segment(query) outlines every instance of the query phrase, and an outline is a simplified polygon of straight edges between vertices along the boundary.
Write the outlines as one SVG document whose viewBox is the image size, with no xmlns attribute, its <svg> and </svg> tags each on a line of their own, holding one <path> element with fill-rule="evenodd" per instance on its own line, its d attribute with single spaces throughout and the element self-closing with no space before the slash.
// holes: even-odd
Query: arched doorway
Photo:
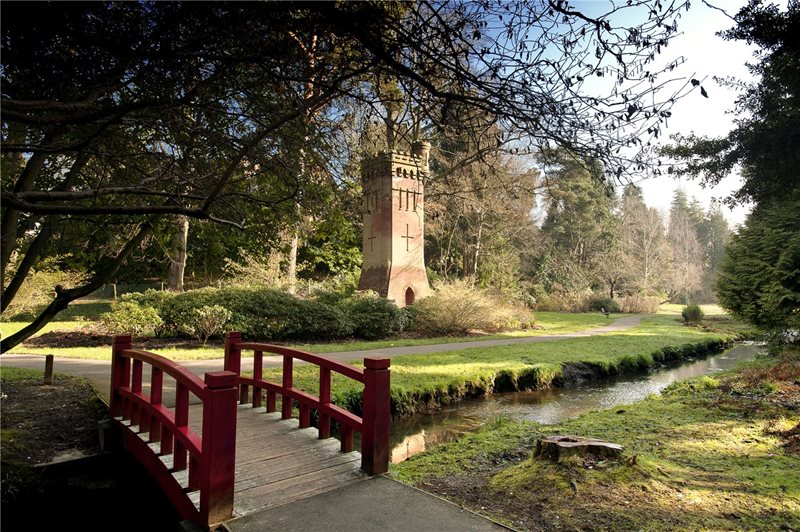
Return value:
<svg viewBox="0 0 800 532">
<path fill-rule="evenodd" d="M 408 306 L 413 304 L 415 299 L 415 294 L 412 288 L 410 287 L 406 289 L 405 296 L 405 305 Z"/>
</svg>

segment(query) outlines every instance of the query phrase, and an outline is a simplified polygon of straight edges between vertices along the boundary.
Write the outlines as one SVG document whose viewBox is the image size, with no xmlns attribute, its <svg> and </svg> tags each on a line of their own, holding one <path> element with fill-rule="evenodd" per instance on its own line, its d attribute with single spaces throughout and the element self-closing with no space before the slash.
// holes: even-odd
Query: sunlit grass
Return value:
<svg viewBox="0 0 800 532">
<path fill-rule="evenodd" d="M 464 485 L 471 485 L 469 478 L 482 478 L 486 486 L 479 511 L 521 529 L 546 529 L 555 527 L 571 529 L 797 529 L 800 524 L 800 457 L 785 451 L 776 432 L 796 426 L 800 419 L 797 411 L 771 403 L 751 394 L 729 394 L 717 386 L 689 386 L 679 383 L 666 390 L 663 396 L 652 396 L 637 404 L 588 413 L 556 425 L 499 420 L 477 432 L 391 467 L 395 477 L 424 486 L 436 484 L 434 480 L 465 476 Z M 530 457 L 538 438 L 555 434 L 574 434 L 616 442 L 624 446 L 624 458 L 587 467 L 580 458 L 569 458 L 557 463 Z M 540 508 L 535 520 L 528 520 L 531 514 L 508 512 L 510 508 Z M 451 492 L 457 503 L 464 503 L 456 492 Z"/>
<path fill-rule="evenodd" d="M 317 353 L 330 353 L 352 351 L 364 351 L 394 347 L 408 347 L 463 342 L 555 334 L 566 334 L 609 325 L 614 319 L 626 315 L 615 315 L 610 319 L 599 313 L 571 313 L 541 312 L 536 314 L 538 329 L 503 334 L 399 339 L 372 341 L 359 341 L 328 343 L 308 343 L 292 344 L 291 347 Z M 85 359 L 110 359 L 111 344 L 98 347 L 38 347 L 18 346 L 11 352 L 35 354 L 52 354 L 63 357 Z M 223 356 L 222 348 L 218 346 L 190 348 L 159 348 L 158 354 L 177 361 L 217 359 Z M 49 324 L 35 336 L 54 330 L 74 330 L 79 329 L 88 322 L 75 321 L 63 322 L 56 321 Z M 0 330 L 4 337 L 23 328 L 27 324 L 18 322 L 0 323 Z"/>
</svg>

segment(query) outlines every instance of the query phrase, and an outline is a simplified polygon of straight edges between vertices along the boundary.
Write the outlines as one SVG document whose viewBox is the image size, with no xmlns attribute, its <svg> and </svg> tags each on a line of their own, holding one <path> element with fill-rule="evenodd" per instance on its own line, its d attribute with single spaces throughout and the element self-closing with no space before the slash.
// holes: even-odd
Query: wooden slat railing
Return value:
<svg viewBox="0 0 800 532">
<path fill-rule="evenodd" d="M 235 462 L 238 375 L 226 371 L 206 373 L 203 380 L 178 364 L 156 354 L 132 349 L 131 336 L 116 336 L 113 345 L 110 399 L 110 416 L 122 430 L 124 447 L 142 463 L 172 501 L 181 516 L 207 527 L 232 518 Z M 202 438 L 193 432 L 189 427 L 190 392 L 202 401 Z M 163 405 L 163 381 L 165 373 L 176 381 L 175 405 L 172 410 Z M 151 366 L 150 394 L 143 393 L 143 364 Z M 185 490 L 173 473 L 188 470 L 188 485 Z M 199 491 L 199 508 L 187 493 Z M 171 456 L 171 468 L 161 457 Z"/>
<path fill-rule="evenodd" d="M 364 358 L 364 370 L 314 354 L 271 344 L 243 342 L 240 332 L 228 332 L 225 338 L 225 370 L 239 374 L 239 403 L 247 404 L 252 387 L 252 407 L 260 407 L 266 393 L 266 412 L 276 412 L 277 396 L 281 396 L 281 419 L 291 419 L 293 400 L 298 404 L 300 428 L 311 427 L 311 410 L 317 410 L 319 438 L 330 438 L 331 420 L 339 422 L 342 452 L 351 452 L 353 448 L 353 432 L 359 432 L 361 436 L 362 469 L 371 475 L 387 472 L 389 463 L 390 403 L 390 360 L 385 358 Z M 331 372 L 339 373 L 364 385 L 362 416 L 358 416 L 336 405 L 331 402 Z M 294 387 L 293 372 L 295 359 L 319 366 L 319 397 L 315 396 Z M 283 356 L 281 384 L 263 380 L 263 358 L 264 352 Z M 241 376 L 241 350 L 253 350 L 253 377 Z"/>
</svg>

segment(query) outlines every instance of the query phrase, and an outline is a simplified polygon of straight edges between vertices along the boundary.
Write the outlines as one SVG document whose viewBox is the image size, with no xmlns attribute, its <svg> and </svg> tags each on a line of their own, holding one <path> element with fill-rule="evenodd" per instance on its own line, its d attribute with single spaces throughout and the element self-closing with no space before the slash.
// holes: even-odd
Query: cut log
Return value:
<svg viewBox="0 0 800 532">
<path fill-rule="evenodd" d="M 563 457 L 576 455 L 580 456 L 591 455 L 600 458 L 617 458 L 621 456 L 623 447 L 618 444 L 600 440 L 578 436 L 566 435 L 557 435 L 538 439 L 534 456 L 543 459 L 548 459 L 557 462 Z"/>
</svg>

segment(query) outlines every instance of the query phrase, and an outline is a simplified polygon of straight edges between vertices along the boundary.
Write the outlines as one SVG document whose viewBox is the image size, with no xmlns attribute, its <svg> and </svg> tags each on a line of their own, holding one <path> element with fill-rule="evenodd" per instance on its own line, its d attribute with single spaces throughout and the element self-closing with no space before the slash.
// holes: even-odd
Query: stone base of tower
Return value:
<svg viewBox="0 0 800 532">
<path fill-rule="evenodd" d="M 404 307 L 428 296 L 431 291 L 425 270 L 420 268 L 399 266 L 384 268 L 367 268 L 362 271 L 358 289 L 375 291 L 379 295 L 395 302 L 398 307 Z"/>
</svg>

